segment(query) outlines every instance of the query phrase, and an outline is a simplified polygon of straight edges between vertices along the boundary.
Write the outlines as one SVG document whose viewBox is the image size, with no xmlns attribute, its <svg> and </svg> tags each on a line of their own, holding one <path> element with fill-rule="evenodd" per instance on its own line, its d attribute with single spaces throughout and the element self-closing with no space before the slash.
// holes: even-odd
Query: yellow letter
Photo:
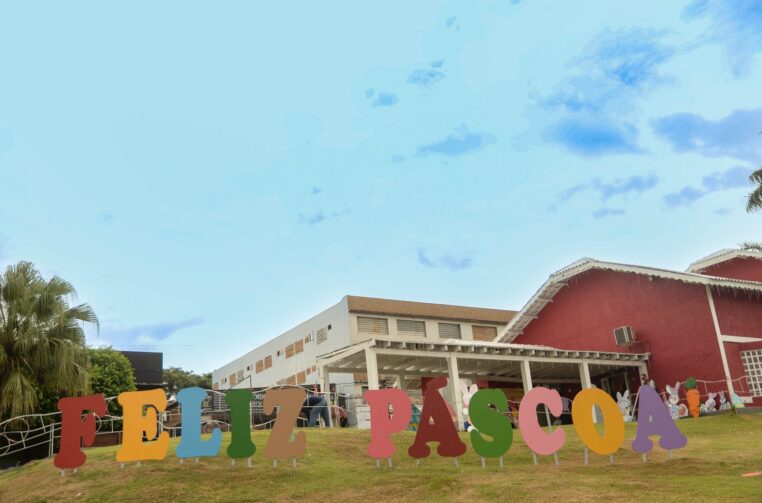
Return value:
<svg viewBox="0 0 762 503">
<path fill-rule="evenodd" d="M 165 410 L 167 401 L 166 394 L 161 388 L 155 390 L 121 393 L 118 397 L 118 402 L 123 406 L 123 434 L 121 447 L 116 456 L 117 461 L 124 462 L 146 460 L 162 460 L 166 455 L 169 442 L 169 436 L 167 432 L 162 432 L 155 441 L 143 442 L 143 433 L 149 439 L 156 437 L 158 430 L 158 414 Z"/>
<path fill-rule="evenodd" d="M 587 447 L 597 454 L 604 455 L 612 454 L 617 451 L 624 441 L 625 430 L 623 417 L 617 405 L 611 397 L 602 390 L 595 388 L 587 388 L 576 395 L 572 405 L 572 415 L 574 426 L 579 437 Z M 603 437 L 599 436 L 592 419 L 593 407 L 596 405 L 602 410 L 605 426 L 605 431 Z"/>
</svg>

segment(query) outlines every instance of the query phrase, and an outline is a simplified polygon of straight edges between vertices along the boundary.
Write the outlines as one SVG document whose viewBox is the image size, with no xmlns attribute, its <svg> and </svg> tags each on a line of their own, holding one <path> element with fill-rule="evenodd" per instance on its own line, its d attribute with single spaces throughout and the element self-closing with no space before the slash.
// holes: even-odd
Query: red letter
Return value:
<svg viewBox="0 0 762 503">
<path fill-rule="evenodd" d="M 58 401 L 57 407 L 61 412 L 61 434 L 59 451 L 54 459 L 54 465 L 61 469 L 73 469 L 85 464 L 86 456 L 81 450 L 80 441 L 86 446 L 92 445 L 95 438 L 95 415 L 106 416 L 106 402 L 103 394 L 89 396 L 62 398 Z M 85 415 L 84 420 L 81 413 L 86 410 L 93 411 Z"/>
<path fill-rule="evenodd" d="M 446 403 L 438 391 L 447 384 L 447 378 L 441 376 L 431 380 L 424 394 L 424 404 L 417 433 L 413 444 L 408 451 L 409 455 L 414 458 L 427 457 L 430 453 L 430 449 L 426 444 L 431 441 L 438 441 L 437 453 L 441 456 L 450 457 L 460 456 L 465 453 L 467 447 L 459 438 Z M 432 425 L 431 419 L 436 419 Z"/>
<path fill-rule="evenodd" d="M 395 451 L 395 447 L 390 438 L 391 434 L 405 430 L 408 426 L 412 415 L 411 403 L 405 392 L 399 389 L 369 390 L 363 395 L 370 405 L 371 419 L 371 441 L 368 447 L 368 454 L 374 458 L 383 458 L 392 456 Z M 393 411 L 390 419 L 389 406 L 391 406 Z"/>
<path fill-rule="evenodd" d="M 522 399 L 519 408 L 519 426 L 522 437 L 529 448 L 534 452 L 541 455 L 549 455 L 559 450 L 565 442 L 565 434 L 563 429 L 558 428 L 551 434 L 544 433 L 537 420 L 537 405 L 545 404 L 552 415 L 557 417 L 561 415 L 563 406 L 559 393 L 555 390 L 539 387 L 531 389 Z"/>
</svg>

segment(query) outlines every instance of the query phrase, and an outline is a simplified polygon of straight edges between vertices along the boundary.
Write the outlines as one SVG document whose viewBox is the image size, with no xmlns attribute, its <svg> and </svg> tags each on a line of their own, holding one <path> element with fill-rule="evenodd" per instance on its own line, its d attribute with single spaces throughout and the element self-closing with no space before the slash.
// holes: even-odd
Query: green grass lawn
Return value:
<svg viewBox="0 0 762 503">
<path fill-rule="evenodd" d="M 374 503 L 378 501 L 552 501 L 592 501 L 620 499 L 628 501 L 762 501 L 762 476 L 742 478 L 743 473 L 762 470 L 762 414 L 735 415 L 729 415 L 679 420 L 678 425 L 688 438 L 688 447 L 673 452 L 673 460 L 657 446 L 646 463 L 629 446 L 636 428 L 628 424 L 624 448 L 617 453 L 614 466 L 609 464 L 609 458 L 590 454 L 590 466 L 583 465 L 583 448 L 572 426 L 566 428 L 566 444 L 559 454 L 560 466 L 555 466 L 552 456 L 540 458 L 537 467 L 517 431 L 503 469 L 492 459 L 485 470 L 463 433 L 469 449 L 456 469 L 451 459 L 438 458 L 435 451 L 418 466 L 405 453 L 415 434 L 406 432 L 395 435 L 398 448 L 393 467 L 378 469 L 366 453 L 369 431 L 316 429 L 307 432 L 307 447 L 296 468 L 284 461 L 275 468 L 261 455 L 269 432 L 253 433 L 258 449 L 251 468 L 239 460 L 234 467 L 226 455 L 181 464 L 174 456 L 175 439 L 166 460 L 127 464 L 123 470 L 114 458 L 117 447 L 87 449 L 88 461 L 76 473 L 62 477 L 49 458 L 0 474 L 0 502 L 69 500 L 92 501 L 317 501 Z M 224 435 L 223 454 L 230 436 Z"/>
</svg>

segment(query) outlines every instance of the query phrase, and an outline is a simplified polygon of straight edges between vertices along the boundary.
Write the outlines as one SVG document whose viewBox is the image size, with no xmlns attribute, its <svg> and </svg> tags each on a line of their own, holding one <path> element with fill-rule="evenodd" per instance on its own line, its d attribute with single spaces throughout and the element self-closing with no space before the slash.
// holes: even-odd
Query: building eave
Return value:
<svg viewBox="0 0 762 503">
<path fill-rule="evenodd" d="M 732 249 L 723 249 L 694 262 L 688 267 L 687 272 L 692 273 L 698 273 L 701 271 L 718 264 L 739 258 L 750 258 L 762 260 L 762 252 L 750 250 Z"/>
</svg>

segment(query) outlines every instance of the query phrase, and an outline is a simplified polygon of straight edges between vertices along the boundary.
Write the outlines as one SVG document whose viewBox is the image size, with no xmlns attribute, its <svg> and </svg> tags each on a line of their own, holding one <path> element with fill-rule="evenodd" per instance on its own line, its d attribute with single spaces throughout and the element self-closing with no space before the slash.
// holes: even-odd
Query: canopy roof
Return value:
<svg viewBox="0 0 762 503">
<path fill-rule="evenodd" d="M 370 349 L 377 357 L 378 374 L 417 376 L 448 375 L 448 358 L 453 354 L 458 360 L 459 376 L 478 379 L 521 382 L 521 365 L 524 360 L 532 364 L 532 379 L 536 382 L 557 382 L 578 381 L 578 363 L 586 362 L 589 366 L 591 375 L 603 374 L 618 366 L 641 367 L 648 358 L 649 354 L 589 351 L 568 351 L 545 346 L 510 344 L 494 342 L 470 341 L 452 339 L 441 341 L 422 340 L 418 341 L 383 339 L 371 339 L 318 357 L 318 365 L 328 372 L 353 373 L 367 372 L 366 349 Z"/>
</svg>

